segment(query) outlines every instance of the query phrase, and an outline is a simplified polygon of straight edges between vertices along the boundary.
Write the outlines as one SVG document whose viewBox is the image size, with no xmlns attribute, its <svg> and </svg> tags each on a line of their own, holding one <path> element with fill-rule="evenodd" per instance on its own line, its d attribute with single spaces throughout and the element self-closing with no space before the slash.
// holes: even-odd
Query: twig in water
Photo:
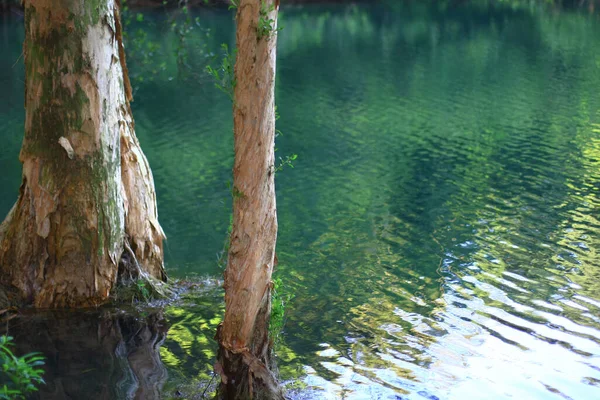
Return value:
<svg viewBox="0 0 600 400">
<path fill-rule="evenodd" d="M 203 393 L 202 394 L 201 398 L 205 398 L 204 397 L 206 393 L 206 392 L 211 385 L 216 375 L 216 374 L 213 373 L 211 380 L 209 382 L 205 388 Z"/>
<path fill-rule="evenodd" d="M 21 58 L 21 56 L 22 58 L 24 54 L 23 50 L 20 55 L 15 62 L 12 67 L 13 68 L 15 67 Z"/>
</svg>

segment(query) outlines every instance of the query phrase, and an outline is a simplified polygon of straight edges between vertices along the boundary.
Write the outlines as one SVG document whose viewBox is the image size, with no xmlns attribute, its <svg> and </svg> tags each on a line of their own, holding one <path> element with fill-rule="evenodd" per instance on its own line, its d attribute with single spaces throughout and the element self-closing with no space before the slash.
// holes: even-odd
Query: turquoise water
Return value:
<svg viewBox="0 0 600 400">
<path fill-rule="evenodd" d="M 482 2 L 460 4 L 390 1 L 374 5 L 300 6 L 284 8 L 278 51 L 277 99 L 279 118 L 278 156 L 299 154 L 294 167 L 277 175 L 279 230 L 277 273 L 293 297 L 287 307 L 287 324 L 278 351 L 281 378 L 290 386 L 293 399 L 591 399 L 600 397 L 600 101 L 600 17 L 585 10 L 561 10 L 528 5 L 524 7 Z M 183 43 L 162 14 L 146 12 L 143 21 L 129 24 L 128 58 L 134 81 L 136 130 L 155 175 L 161 222 L 169 238 L 166 251 L 168 273 L 174 277 L 200 276 L 213 281 L 222 275 L 216 259 L 223 248 L 230 212 L 229 188 L 232 158 L 231 105 L 226 96 L 215 89 L 202 70 L 224 42 L 234 45 L 233 21 L 227 11 L 197 10 Z M 71 357 L 59 358 L 78 347 L 59 347 L 72 328 L 54 329 L 52 368 L 52 389 L 71 381 L 70 393 L 91 393 L 91 382 L 121 389 L 92 391 L 97 398 L 153 398 L 161 389 L 165 397 L 204 391 L 215 355 L 214 330 L 220 319 L 222 293 L 216 287 L 189 296 L 164 312 L 164 322 L 143 340 L 128 323 L 105 316 L 97 330 L 104 332 L 107 319 L 118 329 L 119 352 L 102 340 L 85 348 L 100 349 L 114 358 L 110 368 L 78 359 L 76 367 L 88 374 L 74 374 Z M 23 69 L 18 60 L 23 34 L 20 20 L 0 20 L 0 170 L 0 213 L 4 214 L 14 202 L 20 181 L 18 154 L 23 128 Z M 152 374 L 124 366 L 135 361 L 131 353 L 152 360 Z M 152 342 L 154 357 L 137 350 Z M 148 385 L 157 390 L 139 394 Z"/>
</svg>

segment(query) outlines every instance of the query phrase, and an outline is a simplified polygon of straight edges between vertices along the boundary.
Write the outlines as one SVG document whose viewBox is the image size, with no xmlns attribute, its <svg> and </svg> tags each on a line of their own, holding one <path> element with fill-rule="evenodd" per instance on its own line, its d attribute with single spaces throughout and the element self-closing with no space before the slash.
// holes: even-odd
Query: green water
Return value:
<svg viewBox="0 0 600 400">
<path fill-rule="evenodd" d="M 485 5 L 389 1 L 377 5 L 285 7 L 278 47 L 277 99 L 279 114 L 278 156 L 299 154 L 294 167 L 277 174 L 279 228 L 277 273 L 294 297 L 287 307 L 287 324 L 277 355 L 282 379 L 293 387 L 292 397 L 302 399 L 591 399 L 600 397 L 600 41 L 600 16 L 583 11 L 563 11 L 535 6 Z M 179 50 L 177 35 L 167 28 L 162 15 L 146 13 L 143 23 L 131 23 L 128 49 L 135 90 L 134 114 L 138 136 L 153 169 L 158 195 L 160 220 L 168 236 L 166 259 L 170 276 L 220 278 L 217 256 L 222 249 L 230 214 L 229 188 L 232 161 L 231 102 L 216 89 L 201 70 L 222 42 L 234 44 L 233 22 L 228 12 L 198 10 L 198 23 L 186 39 L 188 68 L 179 71 L 172 55 Z M 204 390 L 215 355 L 214 330 L 221 317 L 221 291 L 210 288 L 165 311 L 168 330 L 159 341 L 155 386 L 172 395 L 184 382 Z M 0 213 L 5 214 L 15 201 L 20 181 L 20 165 L 17 158 L 23 130 L 23 69 L 18 60 L 24 33 L 19 19 L 0 20 L 0 188 Z M 126 398 L 145 386 L 143 379 L 124 378 L 123 353 L 116 353 L 110 374 L 92 363 L 87 374 L 72 374 L 72 366 L 57 356 L 51 360 L 53 388 L 71 382 L 109 382 L 122 388 L 97 398 Z M 135 40 L 140 34 L 156 45 L 150 52 Z M 78 360 L 77 369 L 86 370 L 86 360 Z"/>
</svg>

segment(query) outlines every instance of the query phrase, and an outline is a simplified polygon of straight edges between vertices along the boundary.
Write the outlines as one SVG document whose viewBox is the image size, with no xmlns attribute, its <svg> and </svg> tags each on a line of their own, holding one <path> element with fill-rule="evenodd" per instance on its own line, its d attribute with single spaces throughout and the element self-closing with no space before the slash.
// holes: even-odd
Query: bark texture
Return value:
<svg viewBox="0 0 600 400">
<path fill-rule="evenodd" d="M 270 347 L 268 330 L 271 304 L 271 276 L 273 271 L 277 231 L 277 221 L 274 180 L 275 166 L 274 148 L 275 128 L 274 90 L 276 63 L 276 28 L 278 1 L 241 0 L 237 13 L 237 58 L 235 68 L 236 87 L 234 93 L 234 139 L 235 155 L 233 172 L 234 180 L 233 226 L 225 278 L 225 298 L 226 308 L 224 320 L 217 333 L 220 345 L 219 360 L 215 368 L 221 375 L 221 396 L 230 399 L 264 398 L 273 399 L 284 398 L 270 367 Z M 259 29 L 261 21 L 269 20 L 270 29 L 267 35 Z"/>
<path fill-rule="evenodd" d="M 164 235 L 158 224 L 152 175 L 135 136 L 128 96 L 129 91 L 121 39 L 118 6 L 113 0 L 26 0 L 24 56 L 26 71 L 26 110 L 25 133 L 20 159 L 23 164 L 23 181 L 17 202 L 0 227 L 0 266 L 3 284 L 10 286 L 21 300 L 39 307 L 76 307 L 96 305 L 106 300 L 117 279 L 119 263 L 125 247 L 131 248 L 143 269 L 157 278 L 164 278 L 162 259 L 162 242 Z"/>
<path fill-rule="evenodd" d="M 118 42 L 119 57 L 122 69 L 123 79 L 126 101 L 126 110 L 123 128 L 120 133 L 121 147 L 121 174 L 124 191 L 125 225 L 128 241 L 138 261 L 143 267 L 145 272 L 156 278 L 166 280 L 163 261 L 163 241 L 166 237 L 158 221 L 158 215 L 155 189 L 153 176 L 148 162 L 140 146 L 134 130 L 134 123 L 129 102 L 133 100 L 132 95 L 122 38 L 122 29 L 120 15 L 116 16 L 116 34 Z M 121 0 L 116 0 L 118 6 L 116 10 L 119 14 Z"/>
</svg>

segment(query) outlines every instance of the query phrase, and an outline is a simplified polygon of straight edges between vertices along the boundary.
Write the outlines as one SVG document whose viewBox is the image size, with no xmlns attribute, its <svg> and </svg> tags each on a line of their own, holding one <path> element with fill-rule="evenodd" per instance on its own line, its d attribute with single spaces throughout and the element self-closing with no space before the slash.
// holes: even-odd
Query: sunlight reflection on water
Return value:
<svg viewBox="0 0 600 400">
<path fill-rule="evenodd" d="M 282 378 L 289 384 L 292 399 L 591 399 L 600 397 L 600 197 L 600 104 L 597 90 L 600 86 L 600 23 L 596 15 L 476 3 L 444 6 L 445 2 L 383 2 L 379 5 L 287 7 L 283 15 L 285 29 L 280 33 L 277 90 L 279 121 L 278 155 L 299 154 L 295 167 L 278 174 L 278 274 L 294 297 L 287 307 L 287 325 L 277 353 Z M 167 263 L 170 276 L 221 275 L 214 256 L 222 250 L 229 217 L 228 187 L 232 150 L 230 102 L 205 82 L 178 81 L 176 67 L 169 65 L 163 74 L 136 84 L 135 125 L 155 175 L 161 222 L 167 234 Z M 188 383 L 201 392 L 210 378 L 216 350 L 213 336 L 222 314 L 222 290 L 212 287 L 165 310 L 169 331 L 158 352 L 170 376 L 163 389 L 169 394 Z M 21 175 L 17 157 L 23 127 L 21 71 L 10 67 L 19 54 L 22 37 L 14 23 L 0 53 L 12 55 L 0 65 L 0 86 L 12 95 L 0 100 L 0 133 L 5 141 L 0 151 L 1 185 L 8 188 L 0 198 L 3 213 L 13 204 Z M 201 13 L 200 22 L 214 33 L 207 44 L 211 49 L 233 40 L 231 17 L 223 11 Z M 150 15 L 149 35 L 168 53 L 177 38 L 159 30 L 161 16 Z M 129 70 L 145 71 L 133 54 Z"/>
</svg>

